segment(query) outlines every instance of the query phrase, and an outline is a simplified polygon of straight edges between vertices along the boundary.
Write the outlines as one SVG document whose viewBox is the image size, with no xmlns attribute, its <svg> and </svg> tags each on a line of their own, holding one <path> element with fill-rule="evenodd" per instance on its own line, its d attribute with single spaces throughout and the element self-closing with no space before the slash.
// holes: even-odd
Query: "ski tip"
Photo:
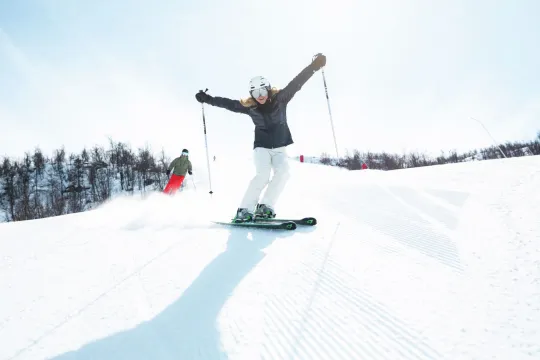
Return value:
<svg viewBox="0 0 540 360">
<path fill-rule="evenodd" d="M 306 217 L 301 220 L 302 223 L 304 223 L 308 225 L 316 225 L 317 223 L 317 222 L 316 218 L 312 217 Z"/>
<path fill-rule="evenodd" d="M 289 230 L 295 230 L 297 228 L 297 224 L 295 222 L 289 221 L 290 222 L 285 222 L 280 225 L 282 225 L 284 229 Z"/>
</svg>

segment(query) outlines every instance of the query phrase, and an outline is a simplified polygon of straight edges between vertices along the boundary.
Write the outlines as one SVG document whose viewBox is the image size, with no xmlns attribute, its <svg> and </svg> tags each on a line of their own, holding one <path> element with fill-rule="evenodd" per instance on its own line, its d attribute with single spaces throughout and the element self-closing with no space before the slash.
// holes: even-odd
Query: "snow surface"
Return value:
<svg viewBox="0 0 540 360">
<path fill-rule="evenodd" d="M 209 221 L 231 218 L 254 168 L 238 158 L 231 163 L 211 162 L 213 195 L 209 195 L 205 165 L 194 169 L 194 186 L 172 198 L 158 193 L 145 198 L 119 197 L 92 211 L 39 220 L 0 224 L 0 359 L 158 359 L 540 359 L 540 156 L 436 166 L 387 172 L 367 170 L 351 172 L 334 167 L 291 161 L 292 177 L 277 210 L 279 216 L 316 216 L 320 222 L 315 228 L 300 228 L 293 232 L 251 230 L 216 226 Z"/>
</svg>

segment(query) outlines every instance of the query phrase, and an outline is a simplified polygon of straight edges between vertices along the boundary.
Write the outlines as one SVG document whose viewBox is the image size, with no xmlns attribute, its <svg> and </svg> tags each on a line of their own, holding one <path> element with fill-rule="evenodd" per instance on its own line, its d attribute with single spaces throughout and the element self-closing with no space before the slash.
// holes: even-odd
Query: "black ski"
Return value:
<svg viewBox="0 0 540 360">
<path fill-rule="evenodd" d="M 255 217 L 255 222 L 276 223 L 293 222 L 298 225 L 307 226 L 313 226 L 317 224 L 317 222 L 316 218 L 312 217 L 307 217 L 300 219 L 291 219 L 275 218 L 271 218 Z"/>
<path fill-rule="evenodd" d="M 250 228 L 264 229 L 287 230 L 295 230 L 297 226 L 296 222 L 288 221 L 281 221 L 263 222 L 262 220 L 258 220 L 254 222 L 247 221 L 245 222 L 226 222 L 214 221 L 214 223 L 222 225 L 239 227 Z"/>
</svg>

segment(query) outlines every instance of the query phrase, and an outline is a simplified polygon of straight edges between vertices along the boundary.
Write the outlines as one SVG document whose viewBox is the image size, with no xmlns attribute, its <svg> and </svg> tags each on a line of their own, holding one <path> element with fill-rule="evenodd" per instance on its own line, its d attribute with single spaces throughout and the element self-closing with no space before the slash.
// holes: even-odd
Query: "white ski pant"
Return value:
<svg viewBox="0 0 540 360">
<path fill-rule="evenodd" d="M 256 173 L 250 183 L 240 204 L 240 208 L 246 208 L 252 212 L 258 203 L 264 204 L 274 209 L 277 200 L 290 176 L 288 160 L 286 148 L 282 147 L 273 149 L 269 149 L 258 147 L 254 149 L 254 161 Z M 258 201 L 263 190 L 267 185 L 267 188 L 261 201 Z M 273 175 L 270 181 L 271 170 L 273 170 Z"/>
</svg>

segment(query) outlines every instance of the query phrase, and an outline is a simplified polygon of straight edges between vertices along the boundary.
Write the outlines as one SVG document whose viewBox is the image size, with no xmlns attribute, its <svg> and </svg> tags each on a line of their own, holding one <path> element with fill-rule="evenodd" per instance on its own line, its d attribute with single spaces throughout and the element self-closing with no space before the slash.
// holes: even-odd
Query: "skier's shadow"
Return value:
<svg viewBox="0 0 540 360">
<path fill-rule="evenodd" d="M 87 344 L 75 351 L 52 358 L 56 360 L 105 359 L 155 360 L 174 359 L 228 359 L 227 354 L 222 351 L 220 343 L 220 334 L 216 324 L 220 311 L 235 288 L 242 280 L 265 256 L 263 250 L 277 239 L 292 235 L 295 232 L 237 229 L 231 229 L 226 250 L 205 267 L 201 273 L 177 300 L 152 319 L 133 328 Z"/>
</svg>

